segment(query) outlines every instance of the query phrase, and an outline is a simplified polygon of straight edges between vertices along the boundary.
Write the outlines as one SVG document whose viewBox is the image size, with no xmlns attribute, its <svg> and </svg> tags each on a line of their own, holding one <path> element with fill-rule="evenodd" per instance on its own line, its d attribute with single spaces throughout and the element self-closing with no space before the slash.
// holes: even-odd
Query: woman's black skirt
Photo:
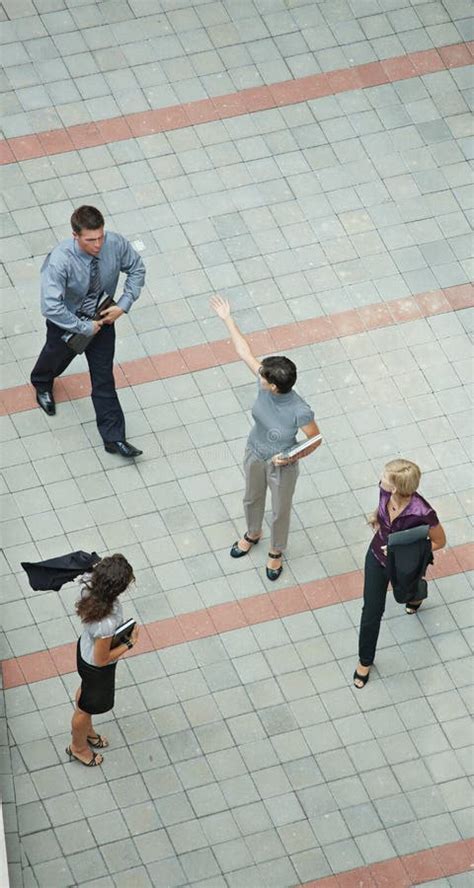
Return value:
<svg viewBox="0 0 474 888">
<path fill-rule="evenodd" d="M 106 712 L 112 709 L 114 705 L 116 663 L 102 667 L 98 667 L 88 664 L 81 656 L 79 639 L 77 645 L 77 670 L 82 680 L 81 690 L 78 702 L 79 709 L 91 715 L 95 715 Z"/>
</svg>

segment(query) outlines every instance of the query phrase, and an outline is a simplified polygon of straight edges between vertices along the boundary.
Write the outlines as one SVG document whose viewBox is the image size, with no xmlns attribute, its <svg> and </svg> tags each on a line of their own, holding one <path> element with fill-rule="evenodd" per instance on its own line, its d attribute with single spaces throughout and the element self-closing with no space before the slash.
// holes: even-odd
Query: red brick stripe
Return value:
<svg viewBox="0 0 474 888">
<path fill-rule="evenodd" d="M 470 871 L 474 867 L 473 858 L 474 843 L 472 839 L 465 839 L 404 856 L 387 860 L 346 872 L 305 883 L 298 888 L 404 888 L 427 882 Z"/>
<path fill-rule="evenodd" d="M 251 334 L 247 338 L 253 350 L 258 355 L 316 343 L 370 330 L 464 308 L 474 306 L 474 286 L 470 283 L 420 294 L 384 303 L 377 303 L 360 308 L 274 327 Z M 114 366 L 117 389 L 181 375 L 237 361 L 235 351 L 229 339 L 210 343 L 194 346 L 163 354 L 133 360 Z M 30 385 L 22 385 L 0 390 L 0 415 L 12 414 L 36 408 L 35 393 Z M 55 397 L 58 402 L 86 397 L 90 391 L 90 381 L 88 373 L 79 373 L 58 378 L 55 383 Z"/>
<path fill-rule="evenodd" d="M 231 94 L 134 114 L 28 135 L 15 137 L 0 141 L 0 164 L 4 164 L 86 148 L 186 127 L 201 123 L 228 118 L 272 108 L 298 103 L 320 97 L 373 86 L 471 64 L 474 52 L 472 43 L 461 43 L 392 58 L 273 84 L 241 90 Z"/>
<path fill-rule="evenodd" d="M 259 595 L 237 600 L 143 625 L 141 629 L 139 644 L 126 656 L 134 656 L 225 632 L 303 612 L 307 612 L 357 598 L 361 595 L 362 571 L 353 571 L 346 573 L 294 586 L 270 591 Z M 75 643 L 69 643 L 61 646 L 6 660 L 1 663 L 5 688 L 11 688 L 75 671 Z M 434 579 L 457 574 L 474 568 L 474 545 L 465 544 L 437 552 L 435 565 L 429 569 L 429 577 Z"/>
</svg>

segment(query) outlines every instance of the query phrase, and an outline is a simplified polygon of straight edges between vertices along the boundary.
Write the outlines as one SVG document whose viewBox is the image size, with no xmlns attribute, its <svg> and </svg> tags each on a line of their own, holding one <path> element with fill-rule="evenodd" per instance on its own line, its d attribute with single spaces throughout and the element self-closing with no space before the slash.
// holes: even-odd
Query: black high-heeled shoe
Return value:
<svg viewBox="0 0 474 888">
<path fill-rule="evenodd" d="M 370 673 L 370 669 L 369 672 L 365 675 L 358 674 L 357 669 L 354 672 L 353 677 L 354 687 L 355 687 L 360 690 L 361 689 L 366 685 L 369 679 Z M 362 687 L 359 687 L 361 686 L 355 684 L 356 679 L 357 680 L 362 682 Z"/>
<path fill-rule="evenodd" d="M 230 556 L 234 558 L 240 558 L 246 555 L 250 552 L 252 547 L 258 544 L 261 538 L 251 539 L 246 532 L 242 538 L 252 545 L 250 547 L 248 550 L 242 550 L 238 545 L 239 540 L 235 542 L 231 548 L 230 552 Z"/>
<path fill-rule="evenodd" d="M 406 603 L 405 608 L 405 612 L 410 615 L 412 615 L 416 613 L 422 605 L 423 601 L 420 601 L 416 603 Z"/>
<path fill-rule="evenodd" d="M 266 574 L 267 578 L 271 581 L 276 581 L 282 573 L 283 568 L 282 564 L 279 568 L 275 569 L 269 568 L 267 565 L 266 570 Z M 281 560 L 283 556 L 282 557 L 282 553 L 269 552 L 267 557 L 277 560 Z"/>
<path fill-rule="evenodd" d="M 92 753 L 91 759 L 88 761 L 84 761 L 77 756 L 72 750 L 69 745 L 65 750 L 66 753 L 69 757 L 69 761 L 74 759 L 84 766 L 87 767 L 91 767 L 100 766 L 103 762 L 103 757 L 97 753 Z"/>
</svg>

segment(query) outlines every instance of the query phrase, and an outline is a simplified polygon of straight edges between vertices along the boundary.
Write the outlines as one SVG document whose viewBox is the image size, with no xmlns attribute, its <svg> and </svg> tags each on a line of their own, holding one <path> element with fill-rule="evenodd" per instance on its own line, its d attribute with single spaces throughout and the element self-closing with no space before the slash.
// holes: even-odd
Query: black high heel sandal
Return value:
<svg viewBox="0 0 474 888">
<path fill-rule="evenodd" d="M 369 679 L 370 673 L 370 669 L 369 671 L 366 675 L 362 675 L 357 672 L 357 670 L 355 670 L 353 676 L 354 687 L 359 690 L 363 688 L 367 683 Z M 360 686 L 355 684 L 356 679 L 357 680 L 363 683 L 361 688 Z"/>
<path fill-rule="evenodd" d="M 267 565 L 266 570 L 266 574 L 267 578 L 271 581 L 276 581 L 282 573 L 283 568 L 282 564 L 279 568 L 275 569 L 269 568 Z M 283 558 L 282 553 L 268 552 L 268 557 L 277 560 Z"/>
<path fill-rule="evenodd" d="M 99 734 L 95 736 L 87 736 L 87 741 L 89 745 L 96 749 L 104 749 L 109 746 L 109 742 L 107 738 Z"/>
<path fill-rule="evenodd" d="M 421 601 L 417 603 L 406 603 L 405 608 L 405 612 L 410 615 L 412 615 L 416 613 L 422 605 L 423 601 Z"/>
<path fill-rule="evenodd" d="M 230 551 L 230 556 L 234 558 L 238 558 L 242 557 L 246 555 L 251 551 L 251 547 L 257 545 L 260 540 L 260 536 L 256 539 L 251 539 L 246 532 L 242 538 L 252 545 L 248 550 L 244 550 L 240 549 L 238 545 L 238 540 L 234 543 Z"/>
<path fill-rule="evenodd" d="M 74 759 L 84 766 L 89 767 L 100 766 L 103 762 L 103 758 L 97 753 L 93 753 L 91 758 L 87 763 L 74 754 L 70 746 L 65 749 L 65 753 L 69 756 L 69 761 Z M 102 760 L 98 761 L 99 757 Z"/>
</svg>

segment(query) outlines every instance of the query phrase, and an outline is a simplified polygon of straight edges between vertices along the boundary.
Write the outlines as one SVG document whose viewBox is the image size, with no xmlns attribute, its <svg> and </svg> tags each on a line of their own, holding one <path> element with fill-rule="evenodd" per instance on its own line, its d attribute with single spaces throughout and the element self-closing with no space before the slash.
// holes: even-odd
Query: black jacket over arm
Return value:
<svg viewBox="0 0 474 888">
<path fill-rule="evenodd" d="M 406 545 L 388 545 L 387 552 L 387 564 L 389 575 L 395 598 L 399 603 L 405 603 L 426 597 L 426 594 L 419 594 L 419 582 L 424 576 L 428 565 L 433 563 L 432 545 L 430 538 L 423 538 Z"/>
</svg>

